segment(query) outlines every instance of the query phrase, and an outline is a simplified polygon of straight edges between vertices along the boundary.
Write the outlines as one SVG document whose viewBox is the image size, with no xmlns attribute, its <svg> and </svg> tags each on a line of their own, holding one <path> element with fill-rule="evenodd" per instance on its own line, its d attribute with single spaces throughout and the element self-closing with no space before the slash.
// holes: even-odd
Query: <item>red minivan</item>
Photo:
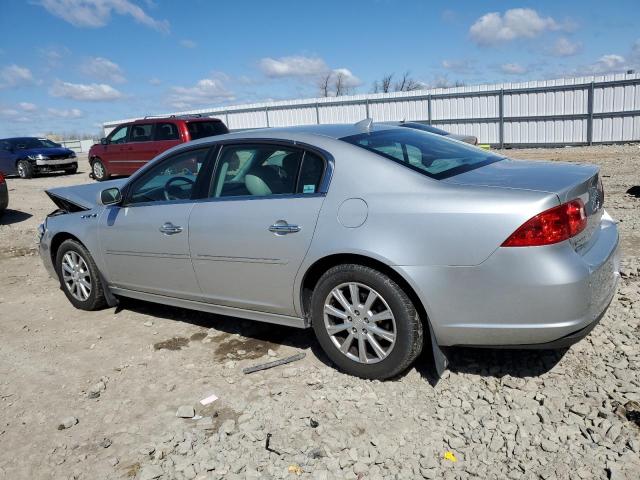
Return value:
<svg viewBox="0 0 640 480">
<path fill-rule="evenodd" d="M 88 156 L 91 167 L 91 172 L 90 176 L 99 181 L 103 181 L 109 179 L 111 175 L 130 175 L 147 163 L 160 153 L 176 145 L 200 138 L 224 134 L 229 132 L 225 124 L 219 119 L 208 117 L 195 116 L 148 117 L 119 125 L 105 138 L 101 138 L 101 143 L 92 146 Z"/>
</svg>

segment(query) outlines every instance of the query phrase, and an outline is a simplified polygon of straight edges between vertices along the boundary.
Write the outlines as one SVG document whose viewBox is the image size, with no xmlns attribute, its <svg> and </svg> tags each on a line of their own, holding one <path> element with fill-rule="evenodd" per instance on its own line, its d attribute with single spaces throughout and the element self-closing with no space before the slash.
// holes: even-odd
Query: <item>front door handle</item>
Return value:
<svg viewBox="0 0 640 480">
<path fill-rule="evenodd" d="M 183 232 L 183 227 L 174 225 L 170 222 L 165 222 L 159 229 L 160 232 L 166 235 L 172 235 Z"/>
<path fill-rule="evenodd" d="M 274 233 L 277 235 L 285 235 L 291 233 L 295 233 L 300 231 L 301 227 L 297 225 L 292 224 L 288 224 L 285 220 L 280 220 L 271 225 L 268 229 L 269 231 Z"/>
</svg>

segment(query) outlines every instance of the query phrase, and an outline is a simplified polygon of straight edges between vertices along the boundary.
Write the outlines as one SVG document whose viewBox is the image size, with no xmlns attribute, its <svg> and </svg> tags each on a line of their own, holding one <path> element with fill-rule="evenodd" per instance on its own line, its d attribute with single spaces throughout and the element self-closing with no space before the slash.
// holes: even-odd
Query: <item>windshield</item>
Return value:
<svg viewBox="0 0 640 480">
<path fill-rule="evenodd" d="M 14 139 L 11 142 L 14 148 L 19 149 L 26 149 L 49 148 L 53 148 L 61 146 L 47 139 L 29 138 L 20 138 Z"/>
<path fill-rule="evenodd" d="M 377 131 L 345 137 L 341 140 L 371 151 L 435 179 L 443 179 L 496 162 L 505 158 L 484 150 L 455 141 L 449 140 L 445 137 L 410 128 L 396 128 L 388 130 Z"/>
<path fill-rule="evenodd" d="M 218 121 L 196 121 L 187 123 L 187 127 L 190 135 L 191 140 L 228 133 L 228 130 L 222 122 Z"/>
</svg>

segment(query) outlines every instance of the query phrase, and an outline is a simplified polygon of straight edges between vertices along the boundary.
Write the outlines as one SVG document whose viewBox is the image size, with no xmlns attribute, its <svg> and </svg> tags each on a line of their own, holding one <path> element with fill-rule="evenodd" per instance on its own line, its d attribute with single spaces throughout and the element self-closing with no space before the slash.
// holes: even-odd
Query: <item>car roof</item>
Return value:
<svg viewBox="0 0 640 480">
<path fill-rule="evenodd" d="M 169 116 L 165 117 L 154 117 L 138 119 L 130 122 L 126 122 L 121 125 L 145 123 L 157 123 L 171 121 L 198 122 L 205 121 L 216 121 L 220 122 L 221 120 L 217 118 L 211 117 L 184 116 L 183 116 Z"/>
<path fill-rule="evenodd" d="M 307 125 L 248 130 L 236 132 L 224 136 L 227 137 L 237 137 L 248 136 L 255 137 L 257 136 L 279 138 L 287 138 L 298 135 L 314 135 L 338 139 L 346 137 L 365 133 L 399 128 L 392 125 L 377 123 L 372 123 L 369 128 L 364 127 L 360 122 L 355 124 L 337 124 Z"/>
</svg>

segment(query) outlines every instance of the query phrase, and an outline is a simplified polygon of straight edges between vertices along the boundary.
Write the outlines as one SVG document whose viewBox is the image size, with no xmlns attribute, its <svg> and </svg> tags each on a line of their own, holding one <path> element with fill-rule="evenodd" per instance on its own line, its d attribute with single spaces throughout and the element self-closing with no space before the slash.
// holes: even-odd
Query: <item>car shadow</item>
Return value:
<svg viewBox="0 0 640 480">
<path fill-rule="evenodd" d="M 282 345 L 302 350 L 309 349 L 318 360 L 330 368 L 336 368 L 324 352 L 311 329 L 301 329 L 190 310 L 121 297 L 115 314 L 124 309 L 145 315 L 188 323 L 204 328 L 213 328 L 225 334 L 236 335 L 269 345 L 275 349 Z M 450 347 L 444 350 L 449 363 L 447 369 L 452 372 L 499 378 L 506 376 L 519 377 L 532 377 L 541 375 L 552 369 L 562 358 L 568 349 L 555 350 L 497 349 Z M 440 379 L 434 366 L 433 354 L 430 345 L 430 340 L 425 338 L 425 347 L 414 365 L 417 372 L 434 388 Z M 398 380 L 408 374 L 409 370 L 389 380 Z"/>
<path fill-rule="evenodd" d="M 10 209 L 6 209 L 0 216 L 0 225 L 9 225 L 19 223 L 28 219 L 32 217 L 32 214 L 26 212 Z"/>
</svg>

